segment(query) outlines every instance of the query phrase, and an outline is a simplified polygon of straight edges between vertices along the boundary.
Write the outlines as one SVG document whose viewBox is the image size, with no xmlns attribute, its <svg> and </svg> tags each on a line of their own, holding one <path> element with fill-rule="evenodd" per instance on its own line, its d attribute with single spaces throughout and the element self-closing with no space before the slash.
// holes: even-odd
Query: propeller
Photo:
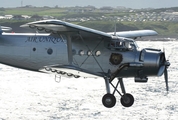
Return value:
<svg viewBox="0 0 178 120">
<path fill-rule="evenodd" d="M 166 90 L 169 91 L 168 80 L 168 74 L 167 69 L 170 65 L 170 63 L 167 59 L 166 61 L 165 52 L 163 49 L 163 55 L 162 53 L 160 64 L 161 62 L 160 67 L 158 72 L 158 76 L 161 76 L 164 72 L 164 77 L 166 86 Z"/>
<path fill-rule="evenodd" d="M 166 86 L 166 90 L 169 91 L 168 80 L 168 74 L 167 69 L 170 65 L 170 64 L 169 60 L 166 60 L 165 51 L 165 49 L 163 49 L 164 58 L 164 62 L 163 65 L 165 66 L 164 73 L 165 82 Z"/>
</svg>

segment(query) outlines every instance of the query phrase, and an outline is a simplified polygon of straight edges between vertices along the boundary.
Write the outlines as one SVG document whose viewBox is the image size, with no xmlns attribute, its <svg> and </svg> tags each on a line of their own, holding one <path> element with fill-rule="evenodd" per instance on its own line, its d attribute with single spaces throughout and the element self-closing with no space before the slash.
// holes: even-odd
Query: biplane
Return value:
<svg viewBox="0 0 178 120">
<path fill-rule="evenodd" d="M 33 22 L 28 23 L 21 26 L 21 27 L 33 29 L 40 32 L 32 33 L 7 33 L 7 31 L 12 29 L 8 27 L 1 27 L 0 38 L 0 63 L 19 68 L 35 71 L 57 74 L 61 76 L 67 76 L 77 78 L 81 77 L 90 78 L 103 78 L 105 82 L 106 88 L 106 94 L 103 96 L 102 101 L 103 105 L 108 108 L 112 108 L 116 104 L 116 100 L 115 93 L 118 93 L 121 97 L 120 101 L 123 106 L 128 107 L 132 106 L 134 102 L 134 97 L 130 94 L 126 92 L 124 85 L 123 78 L 133 77 L 136 82 L 147 82 L 149 76 L 160 76 L 164 73 L 166 85 L 166 89 L 168 92 L 168 78 L 167 69 L 170 64 L 167 59 L 166 61 L 165 52 L 158 49 L 148 48 L 140 49 L 137 45 L 135 39 L 139 37 L 158 35 L 156 31 L 150 30 L 138 30 L 134 31 L 114 32 L 110 32 L 108 33 L 81 26 L 74 24 L 54 19 L 55 20 L 45 20 Z M 120 84 L 121 91 L 117 90 Z M 115 88 L 111 91 L 110 87 Z M 114 80 L 117 84 L 112 83 Z"/>
</svg>

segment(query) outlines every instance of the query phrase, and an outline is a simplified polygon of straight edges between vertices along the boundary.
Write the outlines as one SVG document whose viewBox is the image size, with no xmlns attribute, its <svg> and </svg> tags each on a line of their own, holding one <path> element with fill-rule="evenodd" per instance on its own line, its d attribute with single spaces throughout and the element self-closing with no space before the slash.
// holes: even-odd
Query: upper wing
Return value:
<svg viewBox="0 0 178 120">
<path fill-rule="evenodd" d="M 41 21 L 33 22 L 22 25 L 20 26 L 23 27 L 28 27 L 39 30 L 40 31 L 44 30 L 45 32 L 54 33 L 61 32 L 66 33 L 72 36 L 78 35 L 79 34 L 83 36 L 81 37 L 88 37 L 86 38 L 95 37 L 99 37 L 97 36 L 103 37 L 112 38 L 114 34 L 113 32 L 107 33 L 100 31 L 85 27 L 70 23 L 58 20 L 43 20 Z M 136 38 L 136 37 L 149 36 L 157 35 L 157 32 L 156 32 L 152 30 L 139 30 L 135 31 L 132 31 L 116 32 L 116 35 L 121 37 Z"/>
<path fill-rule="evenodd" d="M 115 33 L 117 36 L 130 38 L 134 38 L 146 36 L 153 36 L 158 34 L 156 31 L 152 30 L 138 30 L 134 31 L 129 31 L 117 32 Z M 111 32 L 107 34 L 114 35 L 114 32 Z"/>
<path fill-rule="evenodd" d="M 83 36 L 81 37 L 92 37 L 99 36 L 103 37 L 112 38 L 112 35 L 106 33 L 101 31 L 96 30 L 81 26 L 77 25 L 62 21 L 58 20 L 43 20 L 41 21 L 33 22 L 22 25 L 20 26 L 22 27 L 26 27 L 35 28 L 40 31 L 41 30 L 45 30 L 45 32 L 54 32 L 52 33 L 61 32 L 66 33 L 71 35 L 80 34 Z"/>
</svg>

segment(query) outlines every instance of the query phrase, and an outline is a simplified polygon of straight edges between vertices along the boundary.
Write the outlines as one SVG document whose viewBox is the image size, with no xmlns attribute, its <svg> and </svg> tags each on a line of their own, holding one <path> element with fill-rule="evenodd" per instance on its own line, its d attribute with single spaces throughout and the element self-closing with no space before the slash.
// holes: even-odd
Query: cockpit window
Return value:
<svg viewBox="0 0 178 120">
<path fill-rule="evenodd" d="M 113 39 L 113 40 L 106 42 L 105 45 L 108 49 L 112 50 L 127 51 L 132 50 L 137 48 L 137 46 L 133 40 L 121 39 Z"/>
<path fill-rule="evenodd" d="M 108 47 L 116 48 L 121 47 L 125 46 L 124 45 L 124 43 L 120 41 L 111 41 L 108 45 Z"/>
</svg>

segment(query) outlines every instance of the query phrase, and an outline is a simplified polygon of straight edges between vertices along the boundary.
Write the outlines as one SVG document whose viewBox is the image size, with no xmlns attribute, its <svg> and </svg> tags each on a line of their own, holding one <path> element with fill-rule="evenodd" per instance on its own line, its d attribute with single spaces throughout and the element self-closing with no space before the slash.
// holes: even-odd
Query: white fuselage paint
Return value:
<svg viewBox="0 0 178 120">
<path fill-rule="evenodd" d="M 64 43 L 61 39 L 49 36 L 49 34 L 18 34 L 14 33 L 14 34 L 9 33 L 5 33 L 1 35 L 0 36 L 0 61 L 1 63 L 25 69 L 36 70 L 38 70 L 44 66 L 58 64 L 68 64 L 67 57 L 67 48 L 65 42 Z M 47 53 L 49 49 L 53 50 L 51 54 Z"/>
</svg>

